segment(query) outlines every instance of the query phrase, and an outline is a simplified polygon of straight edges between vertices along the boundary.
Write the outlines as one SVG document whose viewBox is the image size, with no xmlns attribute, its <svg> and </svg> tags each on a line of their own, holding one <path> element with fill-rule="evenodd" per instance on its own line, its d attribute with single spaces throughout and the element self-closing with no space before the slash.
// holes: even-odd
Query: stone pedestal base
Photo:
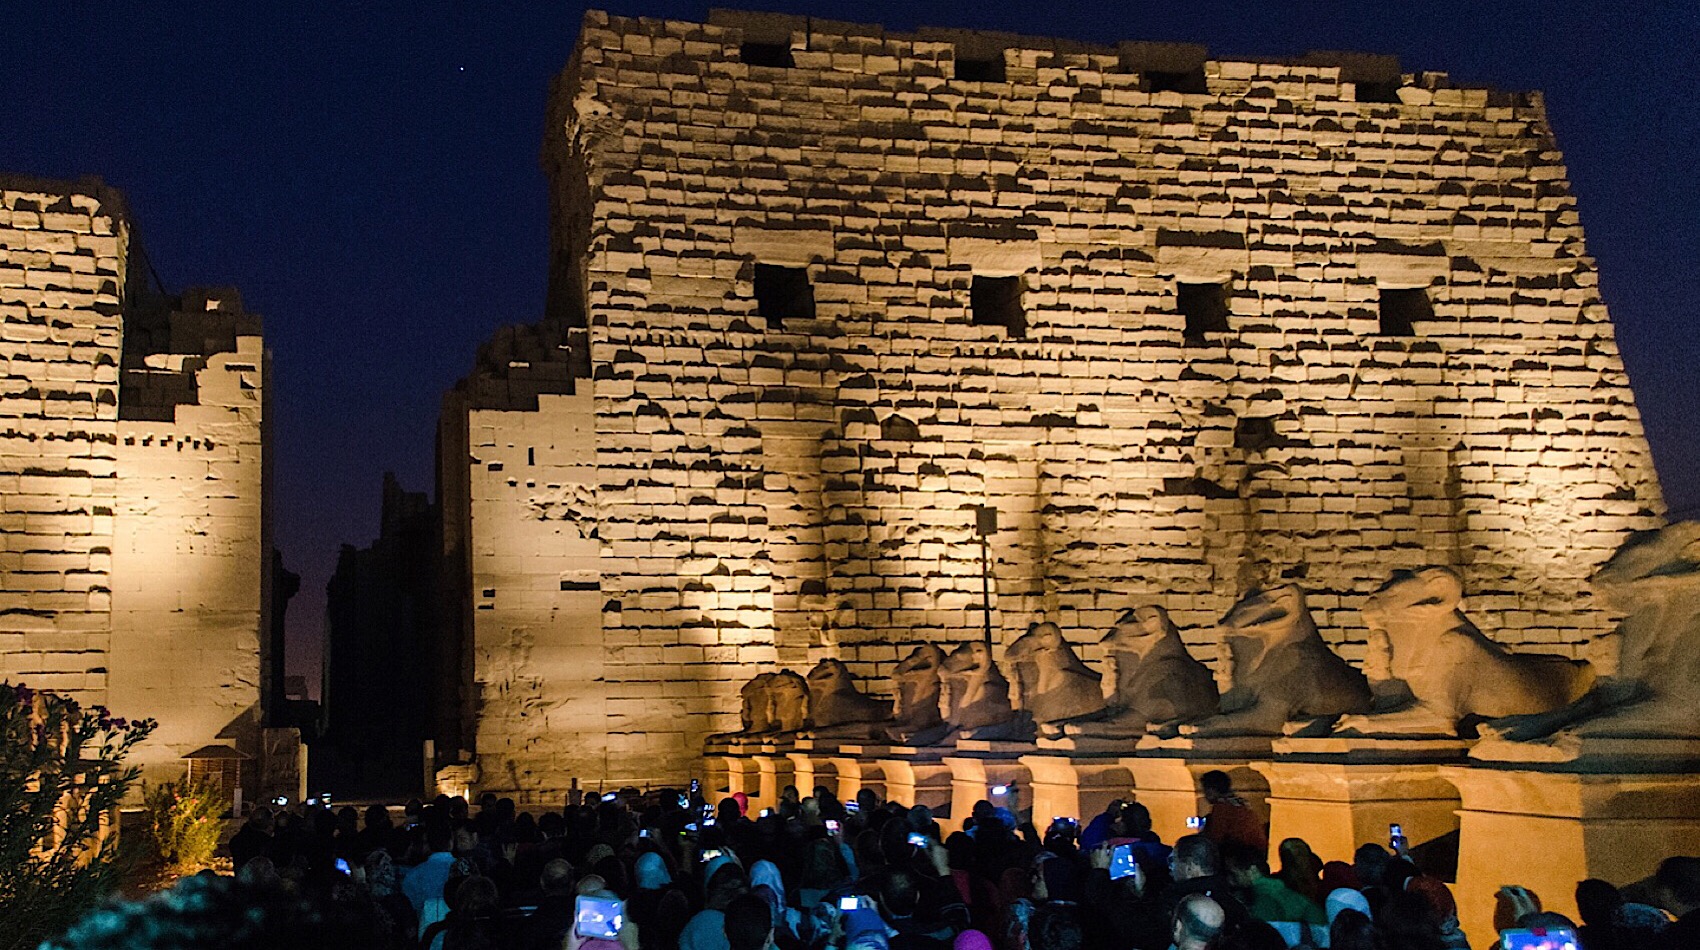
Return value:
<svg viewBox="0 0 1700 950">
<path fill-rule="evenodd" d="M 1065 735 L 1048 737 L 1042 736 L 1036 740 L 1035 745 L 1040 751 L 1072 755 L 1109 756 L 1125 756 L 1133 753 L 1144 736 L 1112 737 Z"/>
<path fill-rule="evenodd" d="M 949 756 L 942 759 L 951 776 L 950 820 L 940 824 L 952 829 L 959 829 L 972 813 L 973 806 L 982 799 L 1000 807 L 1011 807 L 1019 819 L 1025 819 L 1028 813 L 1026 795 L 1029 772 L 1017 758 Z M 1010 786 L 1012 791 L 1004 796 L 993 795 L 991 789 L 998 785 Z"/>
<path fill-rule="evenodd" d="M 1459 800 L 1456 788 L 1439 774 L 1444 762 L 1396 762 L 1402 755 L 1416 755 L 1415 750 L 1379 750 L 1394 761 L 1377 761 L 1379 746 L 1398 740 L 1322 740 L 1277 741 L 1276 752 L 1297 751 L 1294 755 L 1252 765 L 1269 783 L 1271 866 L 1279 866 L 1278 843 L 1286 837 L 1302 837 L 1323 860 L 1351 861 L 1357 846 L 1372 842 L 1387 846 L 1391 824 L 1400 824 L 1410 845 L 1425 843 L 1457 830 Z M 1465 744 L 1453 742 L 1445 749 L 1431 750 L 1435 757 L 1462 760 Z M 1327 755 L 1310 748 L 1343 741 L 1359 748 Z"/>
<path fill-rule="evenodd" d="M 1188 828 L 1187 819 L 1205 813 L 1199 782 L 1200 776 L 1213 769 L 1229 773 L 1236 793 L 1267 821 L 1268 784 L 1264 777 L 1250 767 L 1245 758 L 1214 758 L 1208 749 L 1200 748 L 1198 756 L 1166 755 L 1141 755 L 1120 760 L 1132 773 L 1136 799 L 1150 810 L 1154 830 L 1164 842 L 1172 844 L 1180 837 L 1193 832 Z M 1266 740 L 1263 745 L 1263 758 L 1268 758 L 1268 745 Z"/>
<path fill-rule="evenodd" d="M 794 784 L 794 765 L 788 752 L 771 751 L 755 757 L 758 774 L 757 793 L 750 797 L 750 815 L 757 815 L 763 809 L 777 808 L 783 787 Z"/>
<path fill-rule="evenodd" d="M 1133 799 L 1133 776 L 1128 766 L 1116 759 L 1073 758 L 1065 755 L 1035 754 L 1020 757 L 1019 761 L 1031 774 L 1031 808 L 1034 822 L 1042 834 L 1051 820 L 1057 817 L 1077 818 L 1084 827 L 1114 799 Z"/>
<path fill-rule="evenodd" d="M 866 787 L 884 799 L 885 795 L 884 773 L 877 760 L 860 758 L 858 749 L 848 747 L 829 757 L 836 779 L 836 795 L 842 801 L 854 801 L 858 793 Z"/>
<path fill-rule="evenodd" d="M 1458 788 L 1462 799 L 1459 869 L 1455 892 L 1464 929 L 1476 947 L 1491 941 L 1497 889 L 1503 884 L 1522 884 L 1539 896 L 1544 907 L 1578 919 L 1574 898 L 1575 883 L 1595 876 L 1620 885 L 1649 876 L 1666 856 L 1700 854 L 1700 773 L 1590 774 L 1477 767 L 1440 768 L 1440 775 Z"/>
<path fill-rule="evenodd" d="M 758 796 L 760 791 L 760 769 L 755 756 L 729 754 L 718 757 L 725 770 L 726 780 L 724 796 L 742 793 L 752 799 Z"/>
<path fill-rule="evenodd" d="M 795 751 L 788 754 L 793 770 L 793 781 L 802 797 L 811 797 L 816 787 L 824 785 L 829 789 L 836 790 L 836 774 L 830 757 L 812 752 Z"/>
<path fill-rule="evenodd" d="M 941 756 L 886 758 L 877 761 L 884 779 L 885 799 L 909 806 L 924 805 L 935 812 L 935 817 L 950 807 L 952 802 L 952 775 L 950 767 L 944 764 Z"/>
<path fill-rule="evenodd" d="M 729 778 L 727 764 L 723 755 L 705 753 L 702 762 L 702 769 L 700 777 L 702 795 L 705 801 L 715 802 L 727 794 Z"/>
<path fill-rule="evenodd" d="M 782 750 L 774 737 L 734 735 L 718 735 L 705 742 L 703 758 L 704 763 L 703 794 L 705 800 L 714 803 L 734 793 L 741 792 L 753 799 L 760 794 L 760 766 L 754 761 L 756 757 Z M 788 735 L 779 740 L 789 749 L 791 740 Z"/>
</svg>

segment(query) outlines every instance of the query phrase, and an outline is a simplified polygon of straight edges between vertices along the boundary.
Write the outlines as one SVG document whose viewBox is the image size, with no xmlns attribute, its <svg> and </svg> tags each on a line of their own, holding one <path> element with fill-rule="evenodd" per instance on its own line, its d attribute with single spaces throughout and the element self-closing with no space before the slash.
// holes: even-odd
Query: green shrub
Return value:
<svg viewBox="0 0 1700 950">
<path fill-rule="evenodd" d="M 118 878 L 116 820 L 118 805 L 138 776 L 138 769 L 123 766 L 124 757 L 155 728 L 156 722 L 115 719 L 101 706 L 87 709 L 62 696 L 0 681 L 0 950 L 31 948 L 64 929 L 114 890 Z"/>
<path fill-rule="evenodd" d="M 221 828 L 220 815 L 228 808 L 216 785 L 191 782 L 185 778 L 153 787 L 143 786 L 143 804 L 148 823 L 149 839 L 155 854 L 178 871 L 194 872 L 210 862 L 219 843 Z"/>
</svg>

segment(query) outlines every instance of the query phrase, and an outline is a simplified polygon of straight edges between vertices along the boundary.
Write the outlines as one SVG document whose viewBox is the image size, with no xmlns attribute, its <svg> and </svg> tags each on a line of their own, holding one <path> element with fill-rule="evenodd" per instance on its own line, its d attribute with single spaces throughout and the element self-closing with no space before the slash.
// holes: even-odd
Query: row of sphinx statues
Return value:
<svg viewBox="0 0 1700 950">
<path fill-rule="evenodd" d="M 1013 686 L 984 642 L 962 643 L 947 653 L 931 643 L 917 647 L 894 668 L 892 703 L 865 695 L 841 660 L 824 659 L 805 677 L 790 671 L 761 673 L 742 690 L 743 731 L 716 739 L 808 732 L 818 738 L 935 746 L 958 738 L 1024 741 L 1040 736 L 1095 738 L 1268 736 L 1469 737 L 1480 734 L 1515 740 L 1543 739 L 1558 733 L 1638 738 L 1700 738 L 1700 523 L 1680 523 L 1632 537 L 1592 578 L 1611 606 L 1627 615 L 1618 630 L 1592 645 L 1592 662 L 1549 654 L 1514 652 L 1483 634 L 1465 615 L 1462 579 L 1447 566 L 1398 572 L 1362 605 L 1370 642 L 1362 671 L 1335 653 L 1322 638 L 1296 584 L 1252 590 L 1215 627 L 1218 666 L 1214 671 L 1193 656 L 1162 606 L 1142 606 L 1127 611 L 1103 639 L 1109 670 L 1101 675 L 1081 660 L 1055 623 L 1035 623 L 1006 649 L 1003 665 L 1015 676 Z"/>
</svg>

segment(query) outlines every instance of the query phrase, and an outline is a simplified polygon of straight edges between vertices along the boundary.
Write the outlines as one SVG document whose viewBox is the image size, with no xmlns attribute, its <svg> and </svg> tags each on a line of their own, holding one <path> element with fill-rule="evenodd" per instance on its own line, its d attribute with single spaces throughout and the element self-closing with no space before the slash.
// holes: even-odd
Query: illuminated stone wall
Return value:
<svg viewBox="0 0 1700 950">
<path fill-rule="evenodd" d="M 94 187 L 82 193 L 45 182 L 0 177 L 0 344 L 6 385 L 0 399 L 0 558 L 0 675 L 98 703 L 107 690 L 113 520 L 116 474 L 121 307 L 127 280 L 129 233 L 120 196 Z"/>
<path fill-rule="evenodd" d="M 595 536 L 599 548 L 602 717 L 567 715 L 577 743 L 613 731 L 606 774 L 611 781 L 683 777 L 705 734 L 734 725 L 737 687 L 758 669 L 839 655 L 878 686 L 910 644 L 976 636 L 981 573 L 970 505 L 995 505 L 993 623 L 1005 643 L 1041 614 L 1090 647 L 1129 605 L 1164 603 L 1195 647 L 1242 590 L 1269 579 L 1302 581 L 1326 635 L 1354 660 L 1361 658 L 1360 601 L 1396 568 L 1439 562 L 1464 572 L 1472 617 L 1500 640 L 1575 653 L 1611 623 L 1584 580 L 1628 530 L 1654 525 L 1663 505 L 1595 272 L 1539 95 L 1457 88 L 1441 73 L 1402 74 L 1385 57 L 1315 55 L 1304 64 L 1216 61 L 1199 48 L 1130 43 L 1114 48 L 945 30 L 887 37 L 877 27 L 723 13 L 713 25 L 590 15 L 555 92 L 544 151 L 556 208 L 550 319 L 587 330 L 587 365 L 570 431 L 594 430 L 595 471 L 574 467 L 576 533 L 524 522 L 559 486 L 512 477 L 521 446 L 565 433 L 550 405 L 492 417 L 471 458 L 504 465 L 507 493 L 471 494 L 493 523 L 470 519 L 471 546 L 509 569 L 471 567 L 473 593 L 530 600 L 555 580 L 544 540 Z M 565 593 L 506 622 L 523 645 L 489 654 L 504 626 L 476 610 L 481 681 L 529 679 L 523 700 L 485 686 L 480 715 L 502 722 L 500 747 L 477 746 L 489 788 L 550 788 L 565 715 L 584 687 L 527 658 L 540 642 L 582 643 L 592 625 L 564 619 Z M 757 264 L 806 268 L 815 314 L 766 320 L 757 305 Z M 1017 278 L 1022 331 L 975 321 L 975 279 Z M 1225 326 L 1187 335 L 1179 284 L 1227 287 Z"/>
<path fill-rule="evenodd" d="M 258 318 L 244 313 L 235 291 L 193 291 L 172 299 L 150 289 L 150 269 L 133 239 L 121 197 L 103 186 L 0 177 L 0 355 L 7 364 L 0 474 L 4 482 L 0 540 L 0 676 L 109 706 L 119 717 L 160 719 L 162 727 L 135 755 L 151 779 L 182 770 L 181 756 L 215 741 L 257 754 L 262 650 L 260 640 L 270 542 L 265 530 L 263 388 L 266 362 Z"/>
<path fill-rule="evenodd" d="M 227 291 L 191 291 L 155 334 L 155 346 L 140 348 L 129 330 L 118 434 L 118 480 L 114 519 L 109 706 L 123 715 L 147 715 L 161 721 L 149 757 L 163 764 L 216 740 L 257 755 L 266 573 L 271 551 L 264 518 L 264 385 L 267 369 L 259 318 L 244 314 L 240 297 Z"/>
</svg>

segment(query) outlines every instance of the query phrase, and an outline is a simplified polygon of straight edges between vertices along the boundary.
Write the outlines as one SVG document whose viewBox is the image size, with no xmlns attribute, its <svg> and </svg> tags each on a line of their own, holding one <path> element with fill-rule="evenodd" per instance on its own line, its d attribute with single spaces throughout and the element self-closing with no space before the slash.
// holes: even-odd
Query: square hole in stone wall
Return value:
<svg viewBox="0 0 1700 950">
<path fill-rule="evenodd" d="M 1405 289 L 1383 288 L 1379 290 L 1380 334 L 1384 336 L 1415 336 L 1415 322 L 1431 320 L 1435 317 L 1427 290 L 1420 288 Z"/>
<path fill-rule="evenodd" d="M 1201 340 L 1206 333 L 1224 333 L 1229 331 L 1228 318 L 1229 313 L 1227 287 L 1220 283 L 1199 283 L 1177 282 L 1177 308 L 1185 318 L 1184 335 L 1189 339 Z"/>
<path fill-rule="evenodd" d="M 740 58 L 746 65 L 787 68 L 794 66 L 790 44 L 757 42 L 744 42 L 740 48 Z"/>
<path fill-rule="evenodd" d="M 971 291 L 971 308 L 972 322 L 978 325 L 992 325 L 1004 327 L 1011 338 L 1025 338 L 1026 322 L 1021 302 L 1021 278 L 1016 276 L 994 277 L 975 275 L 972 280 Z"/>
<path fill-rule="evenodd" d="M 792 267 L 756 263 L 754 275 L 754 285 L 758 314 L 772 326 L 782 325 L 787 320 L 814 318 L 816 314 L 814 292 L 805 267 Z"/>
<path fill-rule="evenodd" d="M 1191 70 L 1173 71 L 1147 70 L 1143 77 L 1146 90 L 1152 92 L 1174 92 L 1190 94 L 1202 94 L 1208 92 L 1206 75 L 1202 65 Z"/>
<path fill-rule="evenodd" d="M 975 59 L 959 58 L 955 60 L 955 78 L 960 81 L 973 82 L 1001 82 L 1006 80 L 1006 72 L 1004 59 L 1001 55 L 995 58 Z"/>
</svg>

